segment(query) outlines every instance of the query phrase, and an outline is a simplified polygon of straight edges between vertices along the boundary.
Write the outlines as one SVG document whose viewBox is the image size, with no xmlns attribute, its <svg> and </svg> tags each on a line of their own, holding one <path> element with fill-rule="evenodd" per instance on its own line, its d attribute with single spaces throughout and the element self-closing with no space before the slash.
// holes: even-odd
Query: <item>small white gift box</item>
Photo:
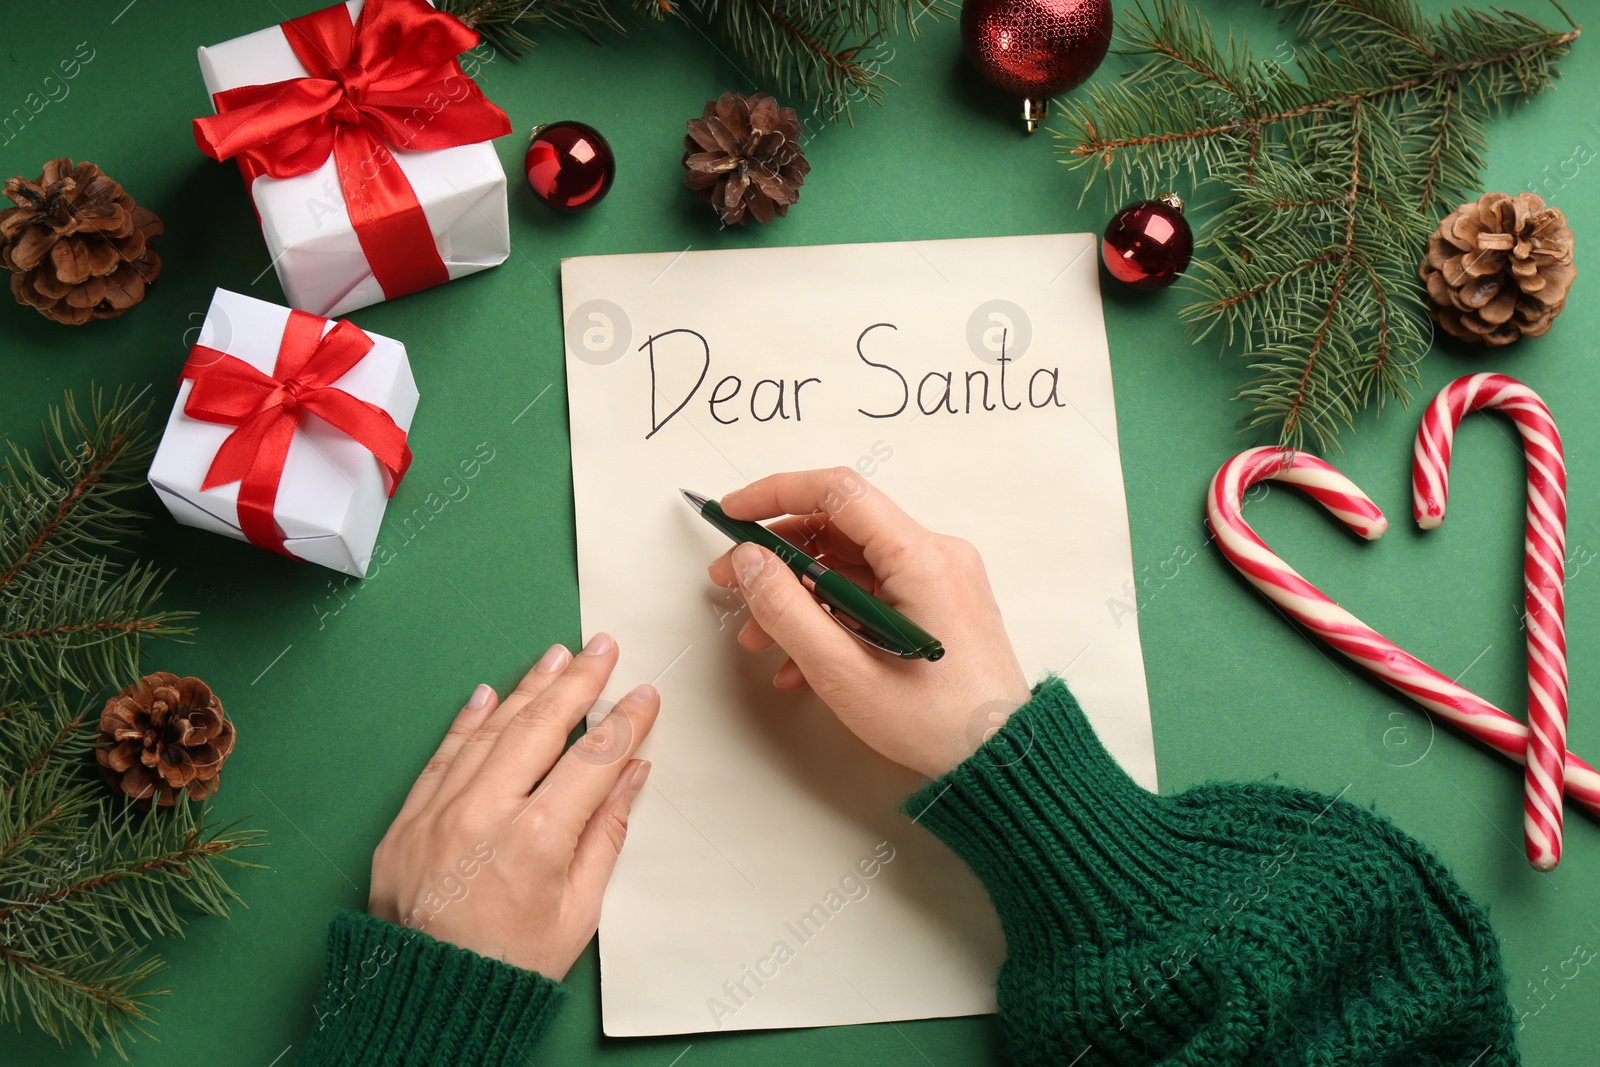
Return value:
<svg viewBox="0 0 1600 1067">
<path fill-rule="evenodd" d="M 299 410 L 278 486 L 272 516 L 285 549 L 294 556 L 358 577 L 366 575 L 393 482 L 389 472 L 369 448 L 308 410 Z M 187 373 L 147 477 L 176 521 L 242 540 L 251 540 L 240 526 L 240 480 L 202 489 L 220 448 L 240 427 L 194 418 L 184 410 L 196 385 Z M 218 288 L 202 326 L 195 351 L 210 350 L 232 356 L 268 376 L 273 376 L 292 313 L 286 308 Z M 329 386 L 382 409 L 401 432 L 409 429 L 419 397 L 405 348 L 399 341 L 368 333 L 372 348 L 353 366 Z M 327 336 L 338 324 L 324 320 L 319 336 Z"/>
<path fill-rule="evenodd" d="M 388 251 L 370 260 L 353 222 L 336 158 L 330 154 L 316 170 L 277 179 L 255 169 L 239 154 L 250 187 L 269 254 L 290 306 L 329 318 L 385 300 L 385 263 L 410 256 L 393 256 L 393 236 Z M 420 151 L 381 142 L 360 164 L 348 166 L 344 181 L 365 181 L 392 164 L 402 173 L 425 220 L 406 232 L 426 234 L 411 250 L 426 252 L 431 280 L 390 295 L 464 276 L 502 263 L 510 253 L 505 173 L 489 139 L 454 146 Z M 197 50 L 208 94 L 311 77 L 279 25 Z M 406 134 L 439 131 L 460 106 L 481 108 L 473 121 L 484 124 L 483 104 L 504 123 L 504 129 L 485 134 L 493 137 L 510 131 L 509 121 L 482 96 L 456 64 L 415 101 L 398 110 Z M 363 0 L 343 4 L 353 24 L 361 16 Z M 374 4 L 408 3 L 432 14 L 423 0 L 373 0 Z M 357 214 L 365 218 L 373 209 L 364 206 Z"/>
</svg>

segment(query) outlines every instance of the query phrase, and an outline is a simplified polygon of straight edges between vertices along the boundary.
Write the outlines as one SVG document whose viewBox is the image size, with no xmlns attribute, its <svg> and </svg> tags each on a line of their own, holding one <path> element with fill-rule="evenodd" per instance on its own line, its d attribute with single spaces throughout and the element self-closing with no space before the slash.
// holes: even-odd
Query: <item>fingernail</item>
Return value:
<svg viewBox="0 0 1600 1067">
<path fill-rule="evenodd" d="M 602 632 L 594 635 L 583 648 L 580 654 L 593 656 L 602 655 L 610 651 L 614 643 L 607 633 Z"/>
<path fill-rule="evenodd" d="M 570 653 L 564 645 L 556 644 L 551 646 L 535 664 L 535 669 L 541 673 L 552 673 L 561 669 L 566 665 L 570 658 Z"/>
<path fill-rule="evenodd" d="M 655 688 L 649 684 L 640 684 L 630 691 L 623 699 L 640 702 L 644 702 L 650 700 L 655 694 Z"/>
<path fill-rule="evenodd" d="M 737 582 L 731 581 L 725 581 L 717 579 L 713 573 L 715 563 L 707 567 L 708 575 L 715 584 L 723 588 L 733 589 Z"/>
<path fill-rule="evenodd" d="M 753 584 L 763 571 L 765 564 L 764 556 L 756 545 L 745 541 L 734 548 L 731 559 L 734 570 L 740 586 L 748 587 Z"/>
<path fill-rule="evenodd" d="M 479 711 L 485 707 L 493 694 L 494 690 L 488 684 L 480 684 L 475 689 L 465 706 L 466 711 Z"/>
<path fill-rule="evenodd" d="M 641 791 L 653 765 L 648 761 L 641 761 L 634 771 L 627 787 L 627 794 L 631 800 Z"/>
</svg>

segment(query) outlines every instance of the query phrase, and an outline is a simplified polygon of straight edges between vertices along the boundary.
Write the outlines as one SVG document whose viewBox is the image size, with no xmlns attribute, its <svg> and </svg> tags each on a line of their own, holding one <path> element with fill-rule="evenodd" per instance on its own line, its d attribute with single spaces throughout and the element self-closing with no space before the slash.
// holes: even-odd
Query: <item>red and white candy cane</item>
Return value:
<svg viewBox="0 0 1600 1067">
<path fill-rule="evenodd" d="M 1566 475 L 1561 438 L 1549 410 L 1537 394 L 1521 382 L 1503 375 L 1484 373 L 1461 377 L 1441 391 L 1425 412 L 1416 439 L 1413 472 L 1414 515 L 1419 525 L 1426 530 L 1441 525 L 1447 505 L 1449 468 L 1454 430 L 1468 412 L 1492 408 L 1511 418 L 1522 437 L 1527 470 L 1527 494 L 1524 577 L 1528 667 L 1528 728 L 1524 816 L 1527 856 L 1537 869 L 1549 871 L 1559 863 L 1562 843 L 1562 798 L 1567 735 L 1568 675 L 1564 626 L 1564 577 L 1566 530 Z"/>
<path fill-rule="evenodd" d="M 1254 484 L 1270 479 L 1298 486 L 1357 534 L 1372 541 L 1387 529 L 1386 518 L 1371 500 L 1332 466 L 1310 454 L 1272 447 L 1257 447 L 1233 457 L 1220 468 L 1211 485 L 1207 501 L 1208 520 L 1221 553 L 1271 601 L 1343 655 L 1390 686 L 1459 727 L 1465 733 L 1519 763 L 1524 761 L 1529 735 L 1528 727 L 1401 649 L 1334 602 L 1275 554 L 1241 517 L 1244 493 Z M 1565 754 L 1564 794 L 1600 817 L 1600 772 L 1572 753 Z"/>
</svg>

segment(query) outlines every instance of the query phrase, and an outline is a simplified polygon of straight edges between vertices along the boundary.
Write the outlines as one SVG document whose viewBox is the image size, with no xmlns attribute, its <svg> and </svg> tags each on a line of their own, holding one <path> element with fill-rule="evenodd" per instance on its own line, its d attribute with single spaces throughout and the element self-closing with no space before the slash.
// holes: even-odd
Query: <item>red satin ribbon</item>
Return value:
<svg viewBox="0 0 1600 1067">
<path fill-rule="evenodd" d="M 453 16 L 436 11 L 424 0 L 368 0 L 354 25 L 343 3 L 281 24 L 281 30 L 309 77 L 238 87 L 214 95 L 218 115 L 193 120 L 196 139 L 204 153 L 219 160 L 237 157 L 247 185 L 263 174 L 280 179 L 313 172 L 333 156 L 351 222 L 373 274 L 389 300 L 448 280 L 448 274 L 417 196 L 390 149 L 433 150 L 483 141 L 512 132 L 509 120 L 463 71 L 455 56 L 476 45 L 480 37 Z"/>
<path fill-rule="evenodd" d="M 272 375 L 267 375 L 244 361 L 206 346 L 194 345 L 181 376 L 194 382 L 183 411 L 193 419 L 236 426 L 218 451 L 200 488 L 206 490 L 239 480 L 238 509 L 240 529 L 253 544 L 291 557 L 274 517 L 275 502 L 291 440 L 304 414 L 314 414 L 370 450 L 391 476 L 391 497 L 413 459 L 404 433 L 385 410 L 331 386 L 372 349 L 372 339 L 353 324 L 342 319 L 324 336 L 325 319 L 295 310 L 290 313 Z"/>
</svg>

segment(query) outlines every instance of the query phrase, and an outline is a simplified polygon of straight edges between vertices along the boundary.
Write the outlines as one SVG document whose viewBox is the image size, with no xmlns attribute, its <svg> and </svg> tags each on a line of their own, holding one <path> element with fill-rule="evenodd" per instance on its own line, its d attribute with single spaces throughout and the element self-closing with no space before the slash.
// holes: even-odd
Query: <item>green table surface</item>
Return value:
<svg viewBox="0 0 1600 1067">
<path fill-rule="evenodd" d="M 194 642 L 151 645 L 146 665 L 207 678 L 241 729 L 215 810 L 268 830 L 267 869 L 232 878 L 248 906 L 158 946 L 171 966 L 153 1035 L 132 1048 L 135 1064 L 290 1064 L 310 1032 L 328 915 L 365 904 L 370 852 L 451 716 L 480 680 L 506 688 L 549 643 L 579 641 L 558 274 L 561 257 L 608 253 L 1102 230 L 1109 210 L 1097 195 L 1079 207 L 1080 178 L 1055 162 L 1049 136 L 1021 137 L 1009 105 L 966 69 L 953 20 L 894 46 L 886 107 L 858 106 L 854 126 L 820 128 L 806 145 L 814 166 L 797 209 L 771 227 L 724 232 L 678 183 L 683 121 L 722 90 L 758 87 L 693 25 L 645 26 L 603 48 L 552 30 L 530 58 L 486 64 L 479 81 L 522 131 L 539 122 L 576 117 L 605 131 L 621 163 L 610 198 L 590 213 L 563 218 L 533 200 L 520 175 L 523 134 L 497 142 L 509 179 L 513 253 L 502 267 L 350 316 L 407 344 L 422 397 L 411 434 L 417 457 L 379 535 L 395 557 L 364 583 L 173 523 L 146 490 L 149 537 L 136 552 L 176 572 L 165 602 L 201 610 Z M 1600 963 L 1600 826 L 1569 804 L 1565 860 L 1554 874 L 1536 874 L 1521 857 L 1520 774 L 1315 645 L 1249 589 L 1206 541 L 1201 494 L 1220 462 L 1252 442 L 1236 434 L 1230 395 L 1246 371 L 1207 343 L 1190 346 L 1176 316 L 1182 293 L 1139 296 L 1108 287 L 1105 299 L 1159 772 L 1167 793 L 1209 780 L 1277 778 L 1373 807 L 1428 844 L 1488 908 L 1503 945 L 1526 1063 L 1540 1067 L 1591 1062 Z M 73 330 L 6 302 L 0 311 L 0 430 L 30 444 L 46 405 L 92 382 L 149 390 L 162 420 L 214 286 L 283 301 L 236 170 L 199 154 L 188 121 L 208 111 L 194 50 L 307 11 L 312 1 L 202 3 L 191 0 L 40 0 L 8 11 L 0 54 L 0 116 L 44 88 L 44 78 L 86 41 L 94 57 L 29 124 L 0 133 L 0 175 L 31 175 L 60 154 L 97 162 L 165 220 L 164 273 L 144 304 L 122 318 Z M 1337 463 L 1389 513 L 1394 528 L 1377 544 L 1361 544 L 1294 492 L 1272 490 L 1248 515 L 1271 544 L 1342 603 L 1436 667 L 1517 714 L 1526 702 L 1520 591 L 1524 465 L 1508 423 L 1475 416 L 1459 432 L 1449 521 L 1425 537 L 1409 521 L 1410 446 L 1421 403 L 1363 414 Z M 1565 432 L 1570 469 L 1568 629 L 1572 658 L 1572 750 L 1600 759 L 1600 458 L 1593 282 L 1580 280 L 1565 315 L 1548 336 L 1486 355 L 1441 343 L 1422 364 L 1421 401 L 1462 373 L 1493 369 L 1520 377 L 1548 398 Z M 528 1062 L 701 1067 L 758 1062 L 937 1065 L 1000 1062 L 1000 1035 L 992 1017 L 779 1032 L 610 1041 L 600 1033 L 597 957 L 592 946 L 568 977 L 574 996 Z M 1492 124 L 1485 187 L 1515 191 L 1545 178 L 1578 235 L 1585 270 L 1600 232 L 1600 169 L 1577 165 L 1600 151 L 1600 50 L 1584 37 L 1556 89 Z M 29 1025 L 0 1033 L 0 1063 L 89 1063 L 81 1043 L 63 1052 Z M 479 448 L 494 456 L 458 498 L 409 534 L 399 523 Z M 1213 0 L 1200 6 L 1271 54 L 1293 38 L 1253 6 Z M 784 278 L 750 278 L 720 298 L 783 301 Z M 1116 77 L 1127 61 L 1112 56 L 1096 77 Z"/>
</svg>

